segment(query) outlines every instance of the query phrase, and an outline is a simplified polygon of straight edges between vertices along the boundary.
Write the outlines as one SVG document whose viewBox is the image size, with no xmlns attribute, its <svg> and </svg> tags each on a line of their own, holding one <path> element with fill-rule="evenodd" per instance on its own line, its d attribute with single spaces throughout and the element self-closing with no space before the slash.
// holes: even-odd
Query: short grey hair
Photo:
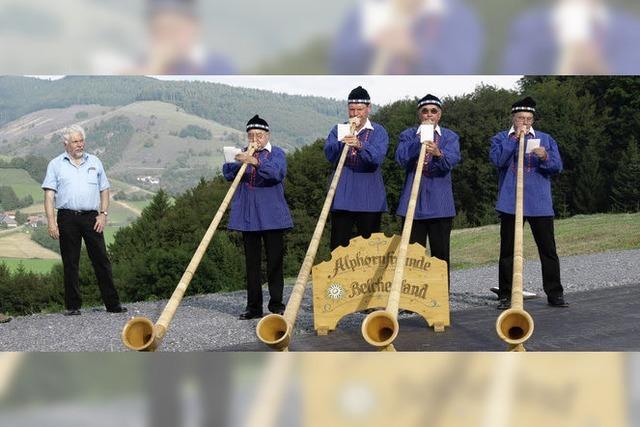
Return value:
<svg viewBox="0 0 640 427">
<path fill-rule="evenodd" d="M 83 139 L 85 139 L 85 132 L 84 128 L 79 125 L 75 124 L 70 126 L 63 129 L 62 132 L 62 136 L 65 143 L 69 141 L 71 137 L 72 134 L 79 133 L 82 135 Z"/>
</svg>

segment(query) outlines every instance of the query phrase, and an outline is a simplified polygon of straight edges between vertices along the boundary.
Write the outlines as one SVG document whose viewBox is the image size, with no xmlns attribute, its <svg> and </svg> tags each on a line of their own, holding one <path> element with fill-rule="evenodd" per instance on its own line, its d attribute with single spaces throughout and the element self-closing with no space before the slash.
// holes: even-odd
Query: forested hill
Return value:
<svg viewBox="0 0 640 427">
<path fill-rule="evenodd" d="M 63 108 L 73 105 L 96 104 L 107 106 L 122 106 L 137 101 L 161 101 L 174 104 L 187 112 L 238 130 L 243 130 L 247 120 L 255 114 L 259 114 L 268 120 L 274 133 L 279 135 L 280 142 L 286 146 L 299 147 L 327 134 L 329 129 L 346 115 L 346 102 L 317 97 L 290 95 L 254 89 L 240 88 L 222 84 L 197 81 L 163 81 L 148 77 L 130 76 L 70 76 L 57 80 L 48 80 L 26 77 L 2 76 L 0 80 L 0 126 L 34 111 L 51 108 Z"/>
</svg>

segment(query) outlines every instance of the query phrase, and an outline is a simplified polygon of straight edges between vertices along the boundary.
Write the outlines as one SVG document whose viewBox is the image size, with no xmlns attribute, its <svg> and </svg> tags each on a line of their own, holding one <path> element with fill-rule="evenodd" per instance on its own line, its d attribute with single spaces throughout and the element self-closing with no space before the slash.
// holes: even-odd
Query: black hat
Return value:
<svg viewBox="0 0 640 427">
<path fill-rule="evenodd" d="M 511 110 L 512 113 L 523 112 L 528 112 L 535 113 L 536 111 L 535 109 L 536 103 L 531 97 L 527 97 L 523 99 L 514 103 Z"/>
<path fill-rule="evenodd" d="M 253 117 L 247 122 L 246 129 L 247 132 L 252 129 L 257 129 L 264 130 L 268 132 L 269 130 L 269 126 L 267 122 L 256 114 L 254 117 Z"/>
<path fill-rule="evenodd" d="M 442 101 L 437 97 L 431 94 L 427 94 L 427 95 L 420 99 L 417 104 L 417 108 L 430 104 L 435 105 L 442 109 Z"/>
<path fill-rule="evenodd" d="M 355 103 L 356 104 L 370 104 L 370 97 L 368 93 L 365 89 L 359 86 L 352 90 L 349 94 L 348 99 L 348 103 L 351 104 Z"/>
</svg>

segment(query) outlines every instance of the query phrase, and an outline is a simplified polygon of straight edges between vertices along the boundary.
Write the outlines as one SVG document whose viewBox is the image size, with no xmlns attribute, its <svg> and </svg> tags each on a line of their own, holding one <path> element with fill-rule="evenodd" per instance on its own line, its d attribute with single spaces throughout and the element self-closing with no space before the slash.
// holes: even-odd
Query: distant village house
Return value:
<svg viewBox="0 0 640 427">
<path fill-rule="evenodd" d="M 0 227 L 5 228 L 15 228 L 19 225 L 15 219 L 15 214 L 13 218 L 5 213 L 0 213 Z"/>
</svg>

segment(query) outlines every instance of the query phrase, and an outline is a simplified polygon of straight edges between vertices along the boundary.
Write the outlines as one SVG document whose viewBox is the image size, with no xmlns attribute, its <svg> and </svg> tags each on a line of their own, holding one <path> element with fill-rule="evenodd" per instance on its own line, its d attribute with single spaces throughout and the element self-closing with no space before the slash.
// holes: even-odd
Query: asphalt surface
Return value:
<svg viewBox="0 0 640 427">
<path fill-rule="evenodd" d="M 547 306 L 541 284 L 540 262 L 536 260 L 525 261 L 524 274 L 525 290 L 539 293 L 540 298 L 525 301 L 525 308 L 533 317 L 535 324 L 533 335 L 527 344 L 529 350 L 552 351 L 638 351 L 640 347 L 640 249 L 561 258 L 561 271 L 566 300 L 572 305 L 564 310 Z M 396 347 L 400 350 L 439 351 L 471 351 L 504 350 L 505 346 L 496 336 L 495 321 L 498 315 L 496 296 L 489 289 L 497 283 L 497 265 L 453 271 L 450 301 L 452 325 L 442 334 L 435 334 L 418 316 L 401 316 Z M 109 314 L 102 308 L 83 308 L 81 316 L 66 317 L 59 313 L 18 316 L 9 322 L 0 324 L 0 351 L 126 351 L 120 336 L 126 321 L 132 316 L 144 316 L 155 322 L 167 303 L 162 301 L 125 304 L 130 312 L 122 314 Z M 268 350 L 256 337 L 255 328 L 258 320 L 240 321 L 237 316 L 244 310 L 246 295 L 244 291 L 186 297 L 181 303 L 159 350 L 172 352 L 195 351 L 247 351 Z M 359 334 L 364 314 L 356 313 L 342 319 L 337 330 L 325 337 L 317 337 L 313 328 L 313 310 L 310 285 L 306 290 L 296 322 L 291 350 L 371 350 Z M 289 297 L 291 286 L 285 288 L 285 300 Z M 268 292 L 265 286 L 263 290 L 266 307 Z"/>
<path fill-rule="evenodd" d="M 640 351 L 640 284 L 580 292 L 571 295 L 570 308 L 549 307 L 543 297 L 525 302 L 525 310 L 534 318 L 534 332 L 524 347 L 529 351 Z M 399 317 L 400 331 L 393 345 L 399 351 L 504 351 L 508 346 L 497 336 L 495 324 L 500 311 L 493 308 L 475 308 L 451 313 L 451 325 L 442 333 L 436 333 L 418 315 L 405 315 Z M 376 351 L 362 339 L 359 329 L 344 329 L 340 328 L 326 336 L 316 336 L 310 335 L 293 338 L 289 350 L 294 351 Z M 264 351 L 264 344 L 248 343 L 228 348 L 234 351 Z"/>
</svg>

